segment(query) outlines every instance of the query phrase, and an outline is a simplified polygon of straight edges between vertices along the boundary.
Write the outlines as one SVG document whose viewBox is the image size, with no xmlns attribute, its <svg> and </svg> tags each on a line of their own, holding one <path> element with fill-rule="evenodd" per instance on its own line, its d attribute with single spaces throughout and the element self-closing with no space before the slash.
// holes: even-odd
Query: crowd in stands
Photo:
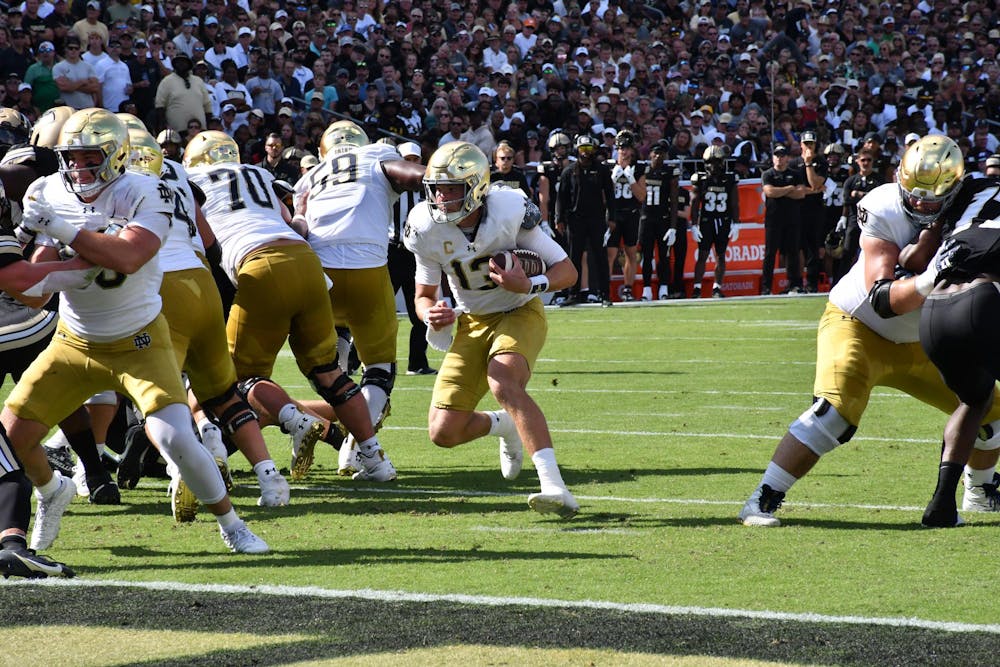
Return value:
<svg viewBox="0 0 1000 667">
<path fill-rule="evenodd" d="M 261 163 L 270 134 L 281 139 L 284 159 L 297 160 L 316 151 L 321 131 L 336 117 L 354 118 L 373 134 L 395 134 L 420 142 L 426 155 L 444 141 L 463 137 L 490 154 L 500 140 L 514 146 L 519 167 L 546 159 L 546 138 L 554 131 L 593 134 L 609 152 L 617 130 L 634 131 L 641 160 L 661 138 L 671 142 L 671 159 L 694 159 L 711 143 L 728 145 L 741 176 L 758 176 L 777 143 L 797 154 L 800 133 L 815 130 L 822 145 L 840 141 L 849 156 L 873 132 L 878 134 L 890 168 L 908 133 L 944 133 L 956 140 L 968 156 L 970 171 L 983 171 L 986 158 L 997 149 L 996 119 L 1000 119 L 1000 14 L 991 2 L 936 0 L 885 2 L 850 0 L 648 0 L 465 0 L 332 0 L 305 5 L 273 0 L 188 0 L 133 3 L 128 0 L 25 0 L 0 15 L 0 104 L 17 108 L 32 120 L 59 101 L 77 108 L 97 106 L 138 115 L 155 135 L 169 127 L 185 141 L 203 129 L 221 129 L 236 139 L 247 162 Z"/>
</svg>

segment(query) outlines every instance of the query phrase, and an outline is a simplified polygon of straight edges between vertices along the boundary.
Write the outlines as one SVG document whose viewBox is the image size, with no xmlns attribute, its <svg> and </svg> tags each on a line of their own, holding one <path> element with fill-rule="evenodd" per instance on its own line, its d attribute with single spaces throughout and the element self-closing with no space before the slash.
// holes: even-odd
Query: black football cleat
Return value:
<svg viewBox="0 0 1000 667">
<path fill-rule="evenodd" d="M 71 578 L 76 575 L 68 566 L 39 555 L 33 550 L 26 547 L 16 547 L 0 550 L 0 573 L 5 579 L 12 576 L 33 579 L 47 578 L 48 576 Z"/>
</svg>

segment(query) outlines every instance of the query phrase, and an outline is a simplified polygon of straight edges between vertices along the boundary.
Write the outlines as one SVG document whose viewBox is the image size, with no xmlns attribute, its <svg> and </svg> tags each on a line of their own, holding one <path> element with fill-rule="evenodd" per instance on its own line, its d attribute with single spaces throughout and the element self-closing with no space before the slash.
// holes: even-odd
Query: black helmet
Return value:
<svg viewBox="0 0 1000 667">
<path fill-rule="evenodd" d="M 828 254 L 834 259 L 840 259 L 843 255 L 845 250 L 844 246 L 845 240 L 845 235 L 843 231 L 838 231 L 835 229 L 829 232 L 825 238 L 825 247 Z"/>
<path fill-rule="evenodd" d="M 615 139 L 615 145 L 618 149 L 633 147 L 636 142 L 634 133 L 626 128 L 618 132 Z"/>
</svg>

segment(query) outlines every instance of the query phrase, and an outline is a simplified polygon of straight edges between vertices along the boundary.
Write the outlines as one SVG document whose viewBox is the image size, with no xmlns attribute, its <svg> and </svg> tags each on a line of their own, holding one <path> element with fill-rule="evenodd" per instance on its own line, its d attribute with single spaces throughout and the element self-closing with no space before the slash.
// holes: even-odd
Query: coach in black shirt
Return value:
<svg viewBox="0 0 1000 667">
<path fill-rule="evenodd" d="M 801 231 L 801 213 L 802 201 L 809 189 L 801 171 L 789 169 L 789 156 L 787 148 L 782 144 L 773 149 L 772 160 L 773 167 L 762 174 L 762 187 L 765 198 L 765 250 L 761 283 L 761 294 L 771 294 L 776 253 L 780 251 L 785 260 L 789 293 L 801 292 L 801 270 L 799 258 Z"/>
</svg>

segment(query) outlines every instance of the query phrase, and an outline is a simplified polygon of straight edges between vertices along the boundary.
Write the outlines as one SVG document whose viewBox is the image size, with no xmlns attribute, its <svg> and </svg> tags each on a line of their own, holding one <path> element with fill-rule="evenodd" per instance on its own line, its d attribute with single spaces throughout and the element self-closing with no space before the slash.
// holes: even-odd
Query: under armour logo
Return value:
<svg viewBox="0 0 1000 667">
<path fill-rule="evenodd" d="M 84 206 L 83 210 L 85 214 L 91 215 L 96 214 L 97 211 L 95 206 Z"/>
<path fill-rule="evenodd" d="M 143 333 L 136 334 L 133 339 L 133 342 L 137 350 L 141 350 L 150 347 L 151 343 L 151 336 L 146 332 L 141 332 Z"/>
</svg>

